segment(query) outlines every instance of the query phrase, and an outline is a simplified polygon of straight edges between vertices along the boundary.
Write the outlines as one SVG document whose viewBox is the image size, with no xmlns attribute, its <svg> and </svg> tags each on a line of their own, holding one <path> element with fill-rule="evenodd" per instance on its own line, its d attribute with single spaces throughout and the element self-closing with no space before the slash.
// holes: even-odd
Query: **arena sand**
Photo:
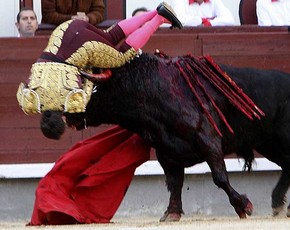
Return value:
<svg viewBox="0 0 290 230">
<path fill-rule="evenodd" d="M 136 218 L 122 218 L 113 220 L 113 223 L 107 224 L 72 225 L 54 226 L 48 226 L 28 227 L 24 225 L 27 224 L 22 222 L 10 223 L 0 223 L 0 229 L 30 230 L 50 230 L 54 229 L 67 230 L 92 230 L 90 229 L 99 230 L 171 230 L 240 230 L 290 230 L 290 218 L 282 217 L 274 218 L 270 216 L 268 217 L 250 217 L 246 219 L 241 220 L 236 217 L 199 217 L 185 218 L 184 216 L 180 222 L 170 223 L 160 223 L 157 218 L 153 217 L 148 218 L 144 217 Z"/>
</svg>

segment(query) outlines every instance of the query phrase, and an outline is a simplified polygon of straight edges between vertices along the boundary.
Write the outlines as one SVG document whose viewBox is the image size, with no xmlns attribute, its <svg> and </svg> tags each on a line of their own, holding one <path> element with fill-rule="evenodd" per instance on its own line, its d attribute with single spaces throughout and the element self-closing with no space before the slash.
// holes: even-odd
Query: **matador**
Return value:
<svg viewBox="0 0 290 230">
<path fill-rule="evenodd" d="M 91 71 L 93 67 L 104 69 L 120 67 L 142 53 L 141 49 L 146 43 L 150 37 L 159 27 L 162 23 L 170 23 L 174 27 L 183 27 L 174 12 L 169 5 L 165 3 L 161 3 L 156 10 L 149 11 L 142 15 L 123 20 L 118 23 L 107 30 L 101 30 L 86 22 L 79 20 L 70 20 L 58 26 L 52 33 L 47 46 L 31 69 L 31 73 L 28 84 L 21 84 L 18 91 L 17 97 L 20 105 L 26 114 L 31 114 L 40 113 L 48 110 L 72 113 L 79 112 L 84 112 L 86 105 L 90 98 L 93 85 L 92 82 L 85 81 L 81 81 L 81 73 L 86 73 Z M 105 77 L 109 75 L 110 71 L 98 75 L 98 77 Z M 83 74 L 88 77 L 89 75 Z"/>
</svg>

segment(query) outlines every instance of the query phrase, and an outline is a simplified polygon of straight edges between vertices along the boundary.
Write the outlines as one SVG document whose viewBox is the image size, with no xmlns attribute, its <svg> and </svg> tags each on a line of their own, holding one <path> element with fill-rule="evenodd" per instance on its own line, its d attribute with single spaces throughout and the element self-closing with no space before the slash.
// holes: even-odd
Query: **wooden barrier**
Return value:
<svg viewBox="0 0 290 230">
<path fill-rule="evenodd" d="M 164 51 L 171 56 L 175 56 L 190 53 L 196 56 L 206 55 L 210 55 L 219 63 L 240 67 L 253 67 L 265 69 L 278 69 L 286 72 L 290 72 L 290 34 L 287 27 L 265 27 L 251 26 L 246 26 L 225 27 L 187 28 L 181 30 L 173 29 L 175 30 L 163 29 L 154 35 L 153 35 L 149 43 L 143 49 L 148 52 L 153 52 L 157 49 Z"/>
<path fill-rule="evenodd" d="M 53 162 L 66 150 L 79 140 L 86 138 L 97 132 L 103 128 L 89 129 L 82 132 L 74 132 L 68 129 L 62 141 L 55 141 L 45 138 L 40 131 L 39 125 L 40 115 L 30 116 L 26 116 L 19 107 L 16 97 L 16 93 L 19 83 L 27 80 L 32 63 L 33 64 L 47 44 L 48 37 L 36 37 L 32 38 L 0 38 L 0 90 L 1 94 L 0 101 L 0 115 L 1 119 L 0 130 L 0 137 L 1 141 L 0 150 L 0 163 L 16 163 Z"/>
<path fill-rule="evenodd" d="M 26 116 L 19 107 L 16 98 L 16 93 L 19 83 L 27 80 L 31 65 L 33 64 L 47 44 L 48 38 L 46 35 L 32 38 L 0 38 L 0 115 L 1 119 L 0 128 L 0 137 L 1 141 L 0 150 L 0 163 L 34 163 L 53 162 L 63 153 L 75 143 L 96 133 L 108 126 L 102 126 L 79 132 L 72 131 L 68 129 L 61 141 L 55 141 L 46 139 L 41 133 L 39 126 L 40 115 L 30 116 Z M 279 69 L 290 73 L 290 35 L 286 27 L 273 28 L 245 27 L 237 27 L 235 28 L 203 28 L 176 30 L 164 29 L 160 29 L 150 40 L 143 50 L 146 52 L 153 52 L 157 49 L 164 51 L 169 55 L 174 56 L 190 53 L 194 55 L 212 55 L 215 60 L 220 63 L 243 67 L 249 66 L 266 69 Z"/>
</svg>

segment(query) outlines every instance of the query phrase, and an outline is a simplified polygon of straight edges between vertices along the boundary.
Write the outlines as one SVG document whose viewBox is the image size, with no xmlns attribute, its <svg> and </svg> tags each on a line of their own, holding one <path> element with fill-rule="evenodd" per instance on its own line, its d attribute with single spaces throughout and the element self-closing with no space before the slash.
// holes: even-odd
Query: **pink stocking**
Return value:
<svg viewBox="0 0 290 230">
<path fill-rule="evenodd" d="M 136 30 L 145 23 L 150 20 L 156 15 L 157 15 L 157 11 L 156 10 L 152 10 L 141 15 L 137 16 L 124 20 L 121 21 L 117 24 L 120 26 L 124 33 L 126 37 Z"/>
<path fill-rule="evenodd" d="M 153 33 L 158 29 L 160 25 L 168 21 L 160 15 L 156 15 L 156 16 L 146 23 L 141 27 L 134 32 L 129 35 L 125 41 L 125 45 L 126 44 L 132 47 L 136 50 L 143 47 L 147 42 L 150 38 Z"/>
</svg>

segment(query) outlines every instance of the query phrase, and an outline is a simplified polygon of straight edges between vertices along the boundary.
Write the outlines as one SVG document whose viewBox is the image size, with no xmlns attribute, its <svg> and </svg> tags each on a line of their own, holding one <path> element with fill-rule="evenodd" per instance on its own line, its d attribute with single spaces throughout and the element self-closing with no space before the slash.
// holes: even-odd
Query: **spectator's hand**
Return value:
<svg viewBox="0 0 290 230">
<path fill-rule="evenodd" d="M 81 20 L 88 22 L 89 22 L 89 20 L 88 16 L 85 16 L 87 15 L 83 12 L 77 12 L 77 15 L 74 15 L 70 18 L 74 20 L 76 19 Z"/>
<path fill-rule="evenodd" d="M 205 26 L 211 26 L 210 20 L 207 18 L 202 18 L 202 25 Z"/>
</svg>

